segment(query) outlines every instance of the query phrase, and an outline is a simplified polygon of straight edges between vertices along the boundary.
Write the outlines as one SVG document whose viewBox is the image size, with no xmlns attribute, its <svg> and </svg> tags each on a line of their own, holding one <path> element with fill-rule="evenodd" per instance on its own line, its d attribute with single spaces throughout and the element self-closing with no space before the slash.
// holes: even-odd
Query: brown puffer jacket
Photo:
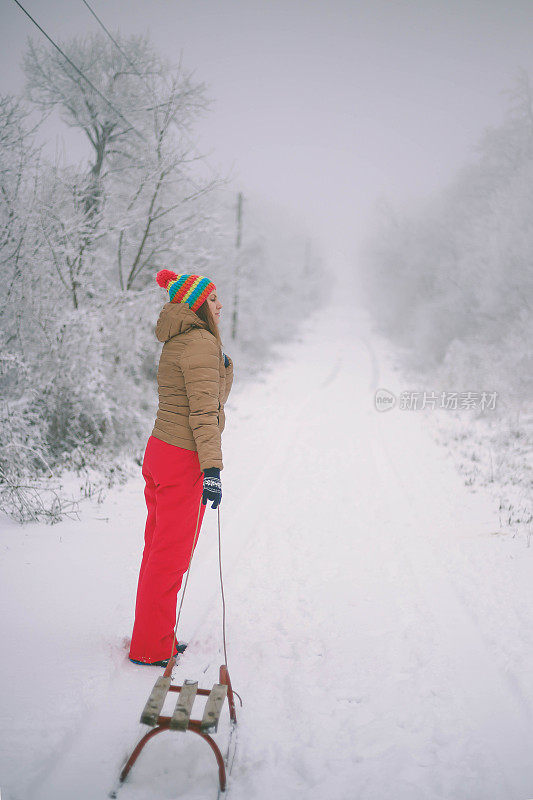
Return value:
<svg viewBox="0 0 533 800">
<path fill-rule="evenodd" d="M 187 305 L 169 302 L 164 305 L 156 325 L 156 336 L 163 344 L 158 370 L 159 407 L 152 435 L 170 444 L 198 452 L 201 470 L 211 467 L 223 468 L 221 445 L 221 434 L 225 426 L 224 406 L 233 383 L 233 364 L 230 358 L 226 368 L 220 346 L 206 324 Z"/>
</svg>

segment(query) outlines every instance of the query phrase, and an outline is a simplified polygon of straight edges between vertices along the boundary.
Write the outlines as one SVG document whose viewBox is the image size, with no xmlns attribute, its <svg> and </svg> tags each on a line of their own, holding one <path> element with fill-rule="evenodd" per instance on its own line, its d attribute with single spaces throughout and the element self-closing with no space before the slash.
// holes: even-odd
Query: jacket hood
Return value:
<svg viewBox="0 0 533 800">
<path fill-rule="evenodd" d="M 190 329 L 195 327 L 208 329 L 208 325 L 195 314 L 186 303 L 174 303 L 168 302 L 163 306 L 156 324 L 155 333 L 158 340 L 163 343 L 175 336 L 186 332 Z"/>
</svg>

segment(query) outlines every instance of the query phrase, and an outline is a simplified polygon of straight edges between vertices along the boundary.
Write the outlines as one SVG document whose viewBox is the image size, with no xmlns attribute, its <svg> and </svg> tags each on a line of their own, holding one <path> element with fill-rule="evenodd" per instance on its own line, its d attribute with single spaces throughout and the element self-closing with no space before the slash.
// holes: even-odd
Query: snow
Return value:
<svg viewBox="0 0 533 800">
<path fill-rule="evenodd" d="M 230 675 L 245 704 L 238 710 L 238 746 L 229 785 L 230 800 L 298 799 L 361 800 L 526 800 L 533 797 L 533 659 L 532 548 L 500 527 L 497 505 L 484 487 L 472 493 L 430 431 L 425 412 L 375 411 L 374 391 L 382 386 L 398 394 L 405 387 L 384 342 L 374 335 L 366 312 L 354 305 L 354 294 L 344 280 L 330 301 L 302 324 L 298 338 L 277 348 L 278 362 L 259 380 L 240 387 L 238 379 L 227 406 L 221 518 Z M 135 666 L 127 658 L 145 515 L 142 478 L 138 476 L 111 490 L 101 504 L 90 498 L 82 506 L 81 520 L 22 527 L 3 519 L 0 596 L 3 612 L 2 704 L 0 782 L 3 800 L 94 800 L 108 796 L 125 758 L 146 728 L 137 720 L 159 670 Z M 216 681 L 222 658 L 216 512 L 208 508 L 192 568 L 180 626 L 189 648 L 174 673 L 175 684 L 192 677 L 207 689 Z M 164 732 L 147 745 L 119 794 L 120 800 L 216 798 L 217 767 L 209 748 L 197 736 Z M 223 750 L 229 729 L 226 718 L 215 736 Z"/>
</svg>

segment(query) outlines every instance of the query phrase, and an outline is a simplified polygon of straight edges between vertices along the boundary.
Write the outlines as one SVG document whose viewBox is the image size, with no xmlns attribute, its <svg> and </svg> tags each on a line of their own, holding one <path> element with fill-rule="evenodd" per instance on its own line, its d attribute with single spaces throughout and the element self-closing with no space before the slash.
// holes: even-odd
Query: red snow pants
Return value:
<svg viewBox="0 0 533 800">
<path fill-rule="evenodd" d="M 197 452 L 169 444 L 150 435 L 144 455 L 142 473 L 146 483 L 144 492 L 148 511 L 145 529 L 144 547 L 138 582 L 134 624 L 129 657 L 137 661 L 152 662 L 169 658 L 176 650 L 173 640 L 176 617 L 177 594 L 190 561 L 197 521 L 199 533 L 206 507 L 202 505 L 203 477 Z"/>
</svg>

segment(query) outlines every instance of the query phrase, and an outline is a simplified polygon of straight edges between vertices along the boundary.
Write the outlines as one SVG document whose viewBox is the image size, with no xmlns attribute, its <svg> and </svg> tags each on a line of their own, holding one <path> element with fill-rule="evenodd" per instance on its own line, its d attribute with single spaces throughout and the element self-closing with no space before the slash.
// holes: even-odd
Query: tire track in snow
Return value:
<svg viewBox="0 0 533 800">
<path fill-rule="evenodd" d="M 243 681 L 252 700 L 241 741 L 241 761 L 233 797 L 321 797 L 326 790 L 330 797 L 384 798 L 394 791 L 395 798 L 490 799 L 526 795 L 531 773 L 527 756 L 531 731 L 497 669 L 492 666 L 483 642 L 453 590 L 428 541 L 416 549 L 417 538 L 406 545 L 408 532 L 424 539 L 425 527 L 405 498 L 377 440 L 379 429 L 370 396 L 361 391 L 362 381 L 348 374 L 361 366 L 363 354 L 355 347 L 351 357 L 322 384 L 328 395 L 314 394 L 307 422 L 296 430 L 301 452 L 297 458 L 287 447 L 287 464 L 277 472 L 280 507 L 291 513 L 263 518 L 247 551 L 247 563 L 261 564 L 235 598 L 248 609 L 237 622 L 249 647 L 237 653 L 242 663 L 264 664 L 262 680 L 267 673 L 267 688 L 249 679 Z M 315 531 L 322 526 L 329 538 L 329 547 L 318 541 L 308 542 L 298 526 L 298 513 L 309 520 L 304 503 L 294 508 L 294 493 L 300 488 L 309 504 L 326 492 L 332 497 L 331 518 L 318 509 L 311 522 Z M 341 442 L 333 424 L 334 447 L 326 436 L 318 443 L 309 432 L 324 426 L 350 396 L 358 419 L 358 438 L 347 433 Z M 336 530 L 350 527 L 364 566 L 358 570 L 348 540 L 335 540 Z M 261 528 L 285 530 L 286 537 L 263 540 Z M 344 639 L 351 634 L 362 657 L 356 662 Z M 344 502 L 358 515 L 355 525 L 341 512 Z M 315 704 L 327 687 L 329 705 L 323 710 Z M 324 579 L 307 576 L 315 563 L 324 573 Z M 298 476 L 291 493 L 284 488 L 290 474 Z M 338 351 L 339 341 L 332 335 L 327 352 Z M 416 502 L 431 502 L 424 489 L 415 496 Z M 366 494 L 361 503 L 354 495 L 359 482 Z M 326 595 L 329 583 L 336 583 L 337 597 Z M 353 610 L 353 631 L 342 620 Z M 258 586 L 264 573 L 269 576 L 268 589 Z M 449 624 L 454 627 L 453 636 L 440 636 Z M 328 613 L 314 597 L 322 592 Z M 453 648 L 462 643 L 466 662 Z M 312 344 L 313 365 L 322 365 Z M 340 477 L 324 481 L 329 468 Z M 350 569 L 354 569 L 357 586 L 350 582 Z M 342 483 L 346 475 L 352 495 Z M 500 723 L 508 738 L 503 744 Z M 504 757 L 493 757 L 500 747 Z M 268 710 L 274 702 L 277 716 Z M 314 476 L 312 464 L 320 463 Z"/>
<path fill-rule="evenodd" d="M 459 711 L 461 701 L 470 706 L 474 713 L 472 719 L 466 721 L 472 738 L 479 737 L 480 750 L 485 748 L 490 761 L 500 764 L 500 773 L 505 779 L 504 789 L 509 796 L 526 797 L 531 794 L 533 774 L 529 767 L 533 743 L 532 714 L 530 702 L 524 702 L 524 692 L 518 698 L 515 690 L 516 676 L 511 677 L 494 660 L 494 653 L 488 649 L 485 638 L 469 608 L 464 604 L 451 583 L 442 564 L 437 564 L 436 538 L 422 535 L 427 529 L 428 521 L 419 510 L 420 499 L 405 482 L 387 451 L 381 427 L 376 426 L 376 435 L 371 441 L 375 456 L 383 474 L 397 510 L 404 523 L 404 536 L 393 529 L 393 539 L 396 549 L 426 605 L 440 636 L 455 647 L 446 652 L 448 663 L 442 666 L 448 678 L 453 678 L 457 696 L 449 698 Z M 418 531 L 416 541 L 409 532 Z"/>
</svg>

